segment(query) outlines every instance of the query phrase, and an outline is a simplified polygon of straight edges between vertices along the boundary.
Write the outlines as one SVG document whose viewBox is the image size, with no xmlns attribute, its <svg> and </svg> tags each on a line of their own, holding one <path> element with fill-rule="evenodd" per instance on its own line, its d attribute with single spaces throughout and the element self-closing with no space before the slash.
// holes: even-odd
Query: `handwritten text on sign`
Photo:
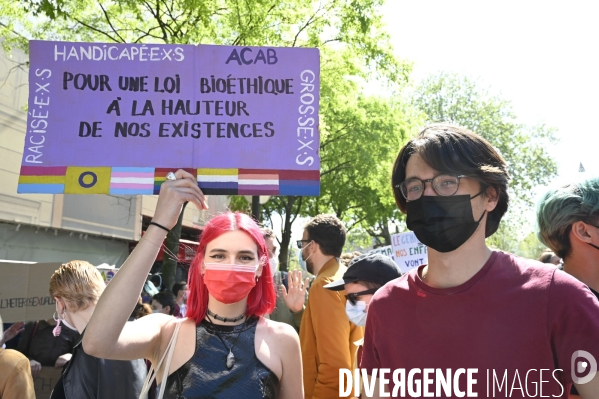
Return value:
<svg viewBox="0 0 599 399">
<path fill-rule="evenodd" d="M 391 245 L 387 246 L 376 248 L 368 252 L 371 253 L 376 253 L 387 256 L 393 259 L 394 257 L 393 249 Z"/>
<path fill-rule="evenodd" d="M 407 232 L 405 233 L 395 234 L 391 236 L 393 252 L 393 257 L 396 263 L 404 274 L 414 268 L 424 264 L 428 264 L 428 260 L 427 247 L 421 243 L 419 241 L 413 232 Z"/>
<path fill-rule="evenodd" d="M 162 176 L 162 169 L 186 168 L 196 171 L 202 189 L 226 190 L 231 194 L 317 195 L 319 183 L 319 53 L 317 49 L 301 48 L 268 48 L 201 45 L 145 45 L 30 41 L 30 91 L 28 125 L 18 192 L 37 192 L 96 193 L 139 188 L 138 193 L 146 194 Z"/>
</svg>

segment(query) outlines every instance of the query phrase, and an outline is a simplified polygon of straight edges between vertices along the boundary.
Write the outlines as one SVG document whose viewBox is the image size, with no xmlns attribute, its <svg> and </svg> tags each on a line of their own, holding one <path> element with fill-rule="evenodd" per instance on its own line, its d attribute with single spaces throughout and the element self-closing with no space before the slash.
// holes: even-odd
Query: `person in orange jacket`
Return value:
<svg viewBox="0 0 599 399">
<path fill-rule="evenodd" d="M 0 345 L 0 399 L 35 399 L 35 394 L 33 380 L 29 360 L 24 355 L 17 351 L 9 349 L 3 349 Z M 4 336 L 2 321 L 0 317 L 0 342 Z"/>
<path fill-rule="evenodd" d="M 340 279 L 348 268 L 339 264 L 338 258 L 342 252 L 346 236 L 346 229 L 339 219 L 331 215 L 318 215 L 309 221 L 305 227 L 302 240 L 298 240 L 297 245 L 301 250 L 300 257 L 306 264 L 307 271 L 317 276 L 310 288 L 310 293 L 300 328 L 300 338 L 304 376 L 305 399 L 327 399 L 339 397 L 339 368 L 350 369 L 355 362 L 356 350 L 355 342 L 363 338 L 363 329 L 350 322 L 346 315 L 346 300 L 342 293 L 324 289 L 325 285 Z"/>
</svg>

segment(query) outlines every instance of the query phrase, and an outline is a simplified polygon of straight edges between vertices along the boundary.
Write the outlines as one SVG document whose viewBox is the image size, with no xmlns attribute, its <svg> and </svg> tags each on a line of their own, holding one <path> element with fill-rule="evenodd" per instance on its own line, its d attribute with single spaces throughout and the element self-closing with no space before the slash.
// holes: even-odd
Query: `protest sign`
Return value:
<svg viewBox="0 0 599 399">
<path fill-rule="evenodd" d="M 419 241 L 413 232 L 407 232 L 392 235 L 391 237 L 394 259 L 396 263 L 399 267 L 402 273 L 405 273 L 416 267 L 428 263 L 427 247 L 421 243 Z"/>
<path fill-rule="evenodd" d="M 319 132 L 318 125 L 320 74 L 318 49 L 306 48 L 244 47 L 205 45 L 119 44 L 30 41 L 29 107 L 26 137 L 18 188 L 18 193 L 117 194 L 156 194 L 167 173 L 182 168 L 197 176 L 199 187 L 207 194 L 248 195 L 318 195 L 320 188 Z"/>
<path fill-rule="evenodd" d="M 0 308 L 0 314 L 4 322 L 32 321 L 51 318 L 55 310 L 55 302 L 49 293 L 49 283 L 51 275 L 62 265 L 58 263 L 41 263 L 31 264 L 0 262 Z"/>
<path fill-rule="evenodd" d="M 49 398 L 53 390 L 56 385 L 62 374 L 62 368 L 46 367 L 42 367 L 40 373 L 34 380 L 34 387 L 36 399 L 45 399 Z"/>
<path fill-rule="evenodd" d="M 371 253 L 376 253 L 387 256 L 393 259 L 394 259 L 392 246 L 386 246 L 382 247 L 376 248 L 368 252 Z"/>
</svg>

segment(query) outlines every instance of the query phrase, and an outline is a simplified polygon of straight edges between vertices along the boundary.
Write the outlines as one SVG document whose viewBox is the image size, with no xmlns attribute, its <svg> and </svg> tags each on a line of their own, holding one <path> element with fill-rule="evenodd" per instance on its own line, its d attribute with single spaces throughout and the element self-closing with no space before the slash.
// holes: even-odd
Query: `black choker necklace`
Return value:
<svg viewBox="0 0 599 399">
<path fill-rule="evenodd" d="M 222 317 L 216 314 L 215 314 L 208 309 L 207 312 L 208 315 L 220 321 L 225 322 L 235 322 L 240 320 L 244 318 L 246 316 L 243 314 L 234 318 L 230 318 Z"/>
</svg>

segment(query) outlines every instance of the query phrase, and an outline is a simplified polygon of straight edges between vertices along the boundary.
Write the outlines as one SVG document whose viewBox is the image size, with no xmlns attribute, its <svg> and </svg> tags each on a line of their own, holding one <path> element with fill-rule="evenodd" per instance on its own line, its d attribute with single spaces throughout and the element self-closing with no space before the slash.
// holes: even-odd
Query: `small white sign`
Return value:
<svg viewBox="0 0 599 399">
<path fill-rule="evenodd" d="M 392 257 L 400 269 L 402 273 L 406 273 L 415 268 L 421 265 L 428 264 L 428 260 L 427 247 L 419 241 L 413 232 L 408 232 L 391 235 L 392 249 Z"/>
<path fill-rule="evenodd" d="M 393 259 L 394 258 L 393 254 L 393 250 L 391 245 L 387 246 L 376 248 L 368 252 L 371 253 L 376 253 L 387 256 Z"/>
</svg>

